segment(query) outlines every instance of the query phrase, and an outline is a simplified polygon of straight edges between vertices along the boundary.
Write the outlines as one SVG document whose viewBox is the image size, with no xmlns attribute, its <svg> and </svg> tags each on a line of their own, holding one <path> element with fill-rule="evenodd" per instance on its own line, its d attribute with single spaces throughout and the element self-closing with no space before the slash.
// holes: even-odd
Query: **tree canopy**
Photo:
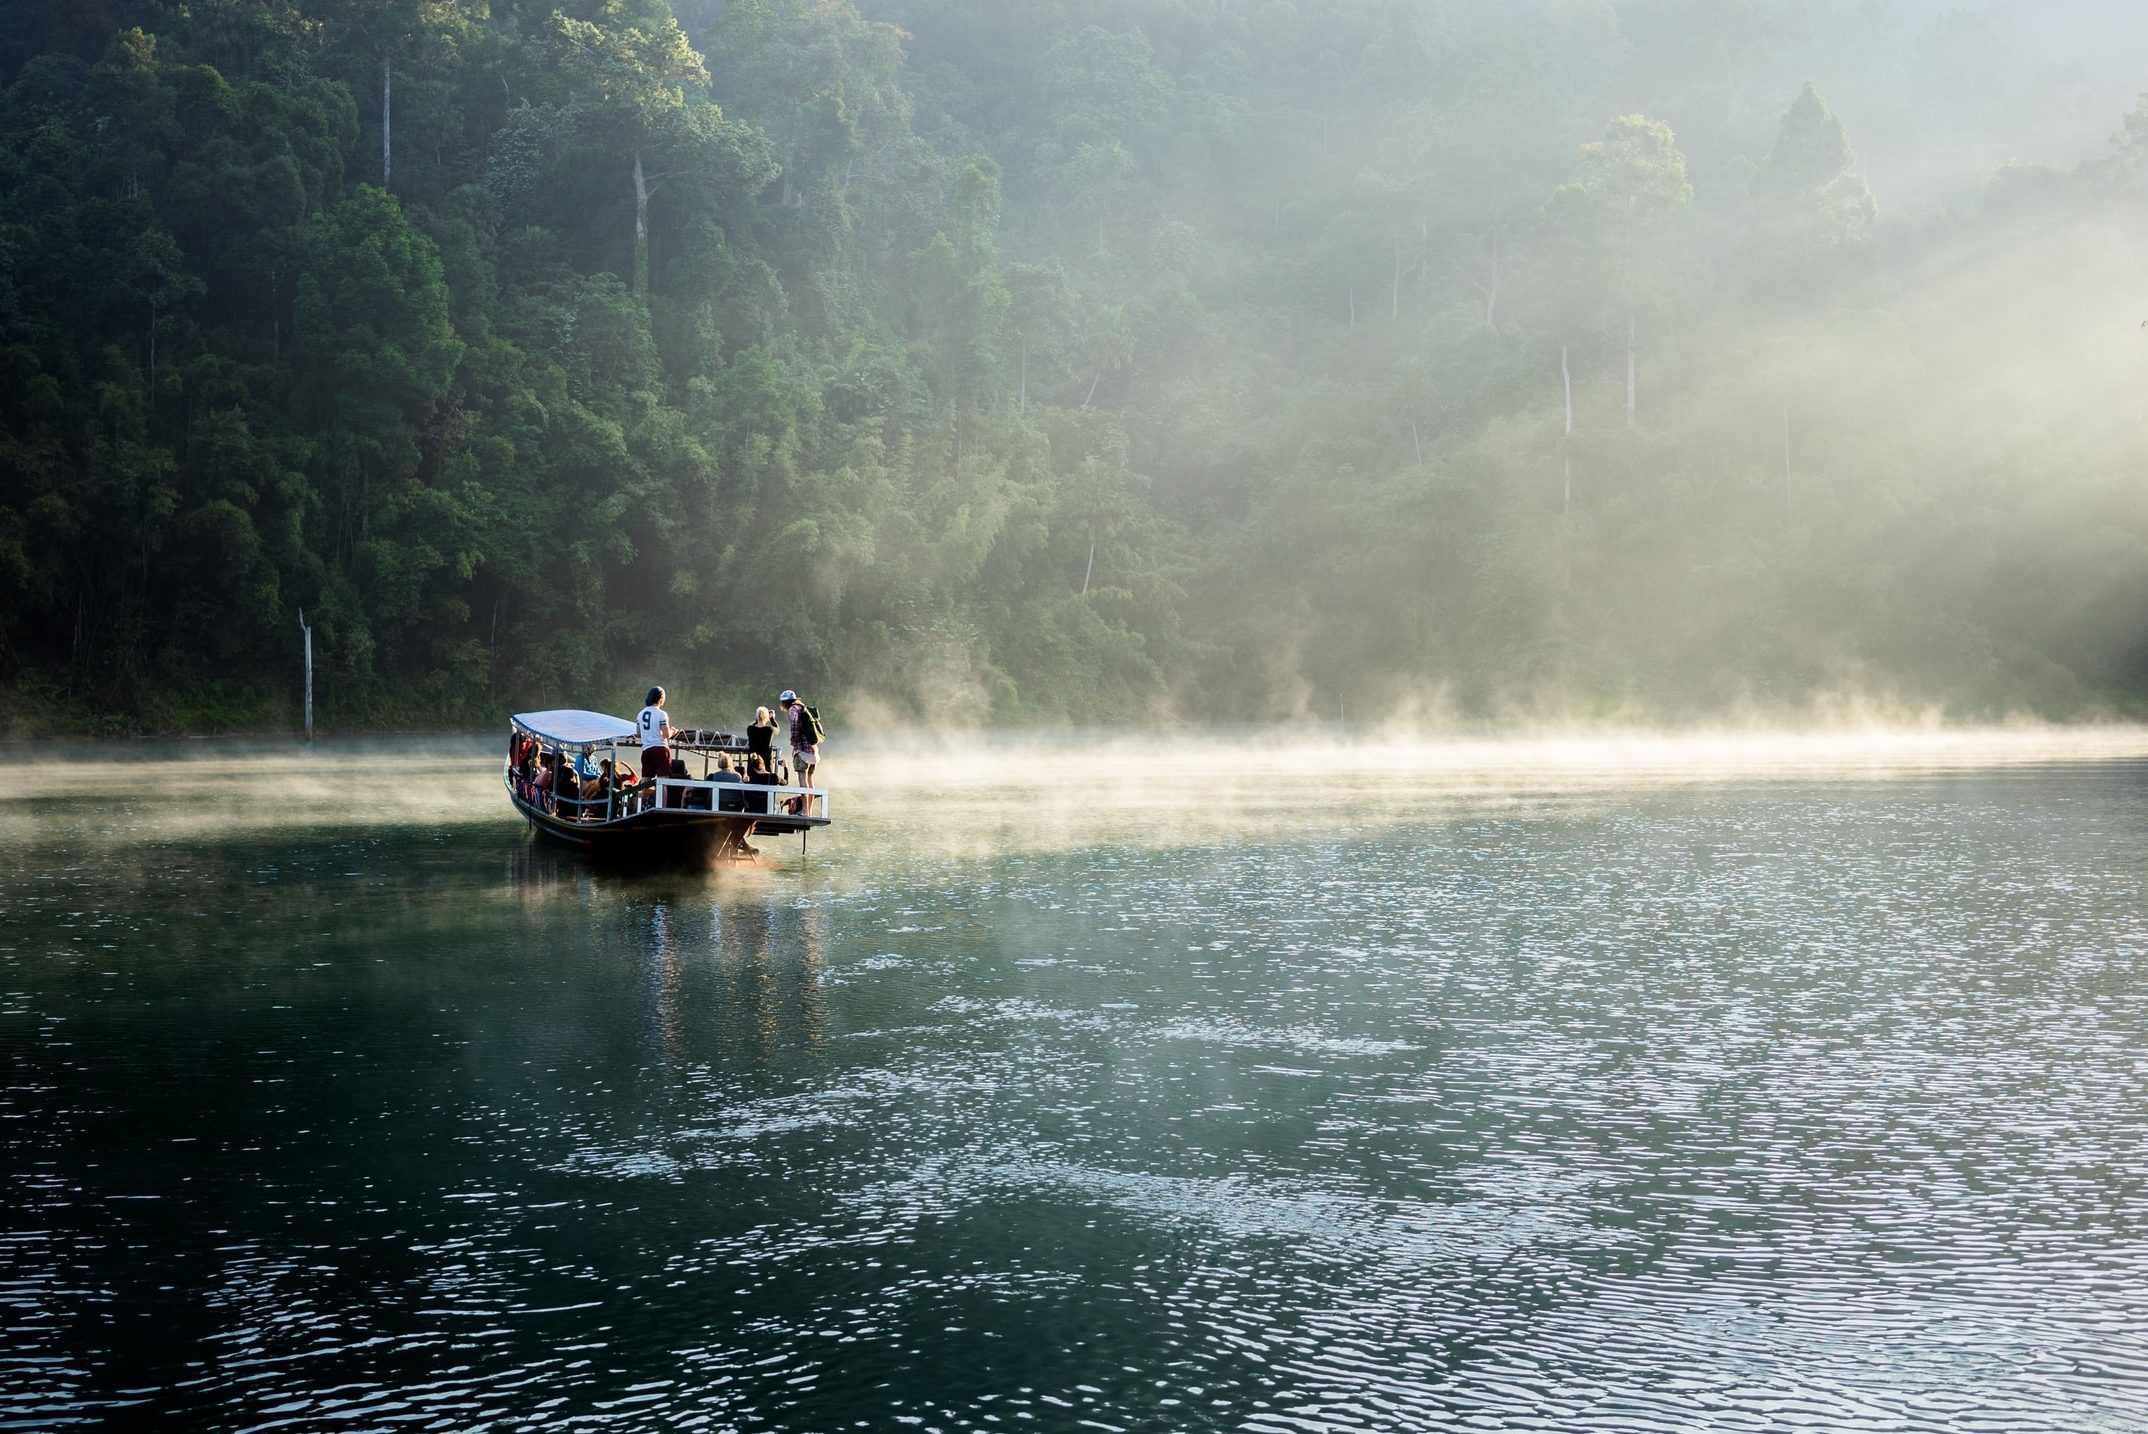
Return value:
<svg viewBox="0 0 2148 1434">
<path fill-rule="evenodd" d="M 314 626 L 324 722 L 487 722 L 506 706 L 623 705 L 652 679 L 721 711 L 791 684 L 855 710 L 953 721 L 1319 714 L 1715 715 L 1874 700 L 1963 714 L 2130 712 L 2148 700 L 2148 447 L 2138 270 L 2148 239 L 2148 99 L 2087 106 L 2095 56 L 2064 86 L 1996 32 L 1917 5 L 1388 0 L 281 0 L 249 5 L 108 0 L 10 10 L 0 43 L 0 727 L 285 725 L 296 710 L 298 614 Z"/>
</svg>

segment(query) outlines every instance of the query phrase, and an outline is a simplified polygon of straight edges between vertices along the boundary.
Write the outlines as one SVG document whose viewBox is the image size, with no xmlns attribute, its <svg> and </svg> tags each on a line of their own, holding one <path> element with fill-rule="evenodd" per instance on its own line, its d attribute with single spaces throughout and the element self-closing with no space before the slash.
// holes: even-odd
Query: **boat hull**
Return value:
<svg viewBox="0 0 2148 1434">
<path fill-rule="evenodd" d="M 654 808 L 609 822 L 580 822 L 564 820 L 523 799 L 509 785 L 510 800 L 532 828 L 549 839 L 591 855 L 617 855 L 645 861 L 703 862 L 739 854 L 750 836 L 786 835 L 828 825 L 827 818 L 723 812 L 696 809 Z"/>
</svg>

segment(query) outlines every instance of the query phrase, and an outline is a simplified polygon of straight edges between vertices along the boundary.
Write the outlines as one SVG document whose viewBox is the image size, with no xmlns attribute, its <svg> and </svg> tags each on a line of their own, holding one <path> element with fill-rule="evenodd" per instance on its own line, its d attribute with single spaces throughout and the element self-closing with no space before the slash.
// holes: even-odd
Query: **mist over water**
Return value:
<svg viewBox="0 0 2148 1434">
<path fill-rule="evenodd" d="M 897 831 L 901 850 L 965 855 L 1096 842 L 1171 845 L 1234 837 L 1276 837 L 1671 784 L 1883 779 L 1924 772 L 2148 758 L 2148 727 L 2118 726 L 1745 728 L 1692 732 L 1615 728 L 1434 734 L 1397 731 L 1369 739 L 1302 723 L 1288 728 L 1093 729 L 1079 734 L 1018 735 L 891 728 L 832 743 L 819 775 L 842 819 L 823 842 L 843 842 L 844 865 L 880 861 Z M 89 767 L 59 746 L 15 747 L 10 767 L 20 779 L 0 797 L 0 841 L 165 842 L 184 835 L 327 828 L 513 826 L 518 822 L 501 793 L 499 759 L 489 738 L 447 736 L 298 743 L 239 739 L 134 745 Z"/>
<path fill-rule="evenodd" d="M 2148 953 L 2148 733 L 2104 730 L 1444 739 L 1344 745 L 1290 737 L 841 743 L 828 754 L 837 825 L 750 868 L 641 875 L 597 870 L 524 835 L 505 804 L 492 740 L 375 742 L 306 753 L 216 747 L 102 767 L 19 761 L 49 794 L 0 802 L 0 1427 L 159 1419 L 219 1427 L 1040 1428 L 1335 1430 L 1820 1427 L 2106 1429 L 2148 1421 L 2148 1111 L 2139 987 Z"/>
</svg>

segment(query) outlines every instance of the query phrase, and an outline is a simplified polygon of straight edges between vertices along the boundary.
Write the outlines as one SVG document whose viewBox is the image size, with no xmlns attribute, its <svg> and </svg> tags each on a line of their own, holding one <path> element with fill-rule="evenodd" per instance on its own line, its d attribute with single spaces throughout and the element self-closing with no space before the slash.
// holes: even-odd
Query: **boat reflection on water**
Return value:
<svg viewBox="0 0 2148 1434">
<path fill-rule="evenodd" d="M 765 1060 L 786 1052 L 818 1052 L 827 1044 L 829 1020 L 823 981 L 822 913 L 814 908 L 710 902 L 692 906 L 657 897 L 635 911 L 636 919 L 645 924 L 643 975 L 653 1035 L 665 1067 L 676 1068 L 687 1060 L 691 1041 L 686 1025 L 696 995 L 691 989 L 693 969 L 702 967 L 715 978 L 699 993 L 729 1032 L 734 1055 L 749 1052 Z"/>
<path fill-rule="evenodd" d="M 521 904 L 532 907 L 567 896 L 580 901 L 586 900 L 597 884 L 597 873 L 589 866 L 570 857 L 563 849 L 519 838 L 504 851 L 505 888 Z"/>
<path fill-rule="evenodd" d="M 731 1056 L 821 1051 L 828 1039 L 829 1019 L 823 982 L 825 913 L 753 870 L 727 869 L 717 874 L 662 871 L 640 874 L 593 865 L 563 849 L 526 841 L 509 849 L 504 860 L 505 888 L 515 902 L 532 911 L 550 907 L 579 913 L 595 945 L 635 951 L 635 973 L 655 1060 L 673 1071 L 709 1055 L 699 1047 L 714 1026 Z"/>
</svg>

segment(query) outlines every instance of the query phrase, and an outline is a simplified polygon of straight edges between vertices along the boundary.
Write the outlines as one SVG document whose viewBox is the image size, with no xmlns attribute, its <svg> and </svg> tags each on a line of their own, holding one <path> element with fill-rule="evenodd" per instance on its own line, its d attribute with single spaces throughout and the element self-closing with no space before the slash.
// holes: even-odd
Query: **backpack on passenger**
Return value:
<svg viewBox="0 0 2148 1434">
<path fill-rule="evenodd" d="M 798 705 L 803 715 L 801 725 L 801 734 L 806 740 L 806 745 L 817 747 L 825 738 L 825 729 L 815 709 L 805 704 L 801 701 Z"/>
</svg>

